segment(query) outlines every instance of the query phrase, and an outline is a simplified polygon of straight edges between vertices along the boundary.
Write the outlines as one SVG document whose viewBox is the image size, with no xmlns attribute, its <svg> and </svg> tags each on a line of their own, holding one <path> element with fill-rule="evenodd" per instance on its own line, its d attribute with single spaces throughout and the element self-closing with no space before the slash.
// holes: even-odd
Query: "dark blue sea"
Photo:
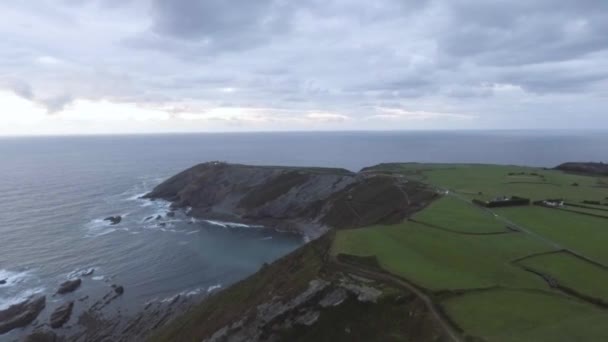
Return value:
<svg viewBox="0 0 608 342">
<path fill-rule="evenodd" d="M 34 293 L 47 293 L 51 305 L 60 298 L 51 297 L 59 284 L 85 270 L 94 269 L 94 275 L 85 278 L 77 296 L 102 294 L 110 284 L 122 284 L 126 291 L 119 303 L 126 311 L 135 311 L 149 301 L 168 299 L 177 294 L 207 293 L 222 288 L 256 271 L 263 264 L 284 255 L 302 244 L 301 237 L 258 228 L 232 226 L 219 222 L 194 221 L 179 212 L 176 217 L 145 221 L 146 217 L 166 214 L 169 203 L 145 201 L 138 198 L 168 177 L 196 163 L 214 160 L 252 164 L 343 167 L 352 170 L 382 162 L 394 161 L 492 163 L 551 167 L 566 161 L 608 161 L 608 132 L 547 132 L 530 131 L 438 132 L 255 133 L 167 135 L 53 137 L 0 137 L 0 280 L 6 279 L 6 285 L 0 285 L 0 310 Z M 116 226 L 111 226 L 102 220 L 109 215 L 123 215 L 125 220 Z"/>
</svg>

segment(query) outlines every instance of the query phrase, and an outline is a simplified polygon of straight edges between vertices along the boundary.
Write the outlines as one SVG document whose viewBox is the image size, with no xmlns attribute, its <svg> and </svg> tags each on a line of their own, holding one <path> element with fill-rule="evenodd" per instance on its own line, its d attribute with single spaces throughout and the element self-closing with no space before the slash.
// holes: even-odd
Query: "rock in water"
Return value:
<svg viewBox="0 0 608 342">
<path fill-rule="evenodd" d="M 175 212 L 171 211 L 167 213 L 166 216 L 169 217 L 175 217 Z"/>
<path fill-rule="evenodd" d="M 72 292 L 76 290 L 81 284 L 81 279 L 77 279 L 73 280 L 69 280 L 61 284 L 60 285 L 59 289 L 57 290 L 57 294 L 64 294 Z"/>
<path fill-rule="evenodd" d="M 124 288 L 123 286 L 119 286 L 114 284 L 113 286 L 112 284 L 112 287 L 117 295 L 122 295 L 124 292 Z"/>
<path fill-rule="evenodd" d="M 27 336 L 24 340 L 24 342 L 55 342 L 59 341 L 57 336 L 54 332 L 50 331 L 37 331 Z"/>
<path fill-rule="evenodd" d="M 7 283 L 7 279 L 1 279 L 0 281 L 0 285 L 3 285 Z"/>
<path fill-rule="evenodd" d="M 14 305 L 4 310 L 0 311 L 0 334 L 3 334 L 17 328 L 26 326 L 36 319 L 40 313 L 44 308 L 46 304 L 46 296 L 33 296 L 22 302 Z"/>
<path fill-rule="evenodd" d="M 111 216 L 106 218 L 105 217 L 104 221 L 107 221 L 111 223 L 111 225 L 115 225 L 119 224 L 122 220 L 122 217 L 120 216 Z"/>
<path fill-rule="evenodd" d="M 54 329 L 60 328 L 66 323 L 68 322 L 72 313 L 74 303 L 75 302 L 71 301 L 59 307 L 51 314 L 50 321 L 50 326 Z"/>
</svg>

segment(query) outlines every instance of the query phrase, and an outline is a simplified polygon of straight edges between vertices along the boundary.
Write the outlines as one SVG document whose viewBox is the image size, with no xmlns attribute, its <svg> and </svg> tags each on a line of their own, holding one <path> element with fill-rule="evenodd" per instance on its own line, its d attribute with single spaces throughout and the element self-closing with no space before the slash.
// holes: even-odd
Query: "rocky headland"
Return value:
<svg viewBox="0 0 608 342">
<path fill-rule="evenodd" d="M 382 223 L 395 223 L 423 207 L 435 197 L 435 193 L 422 184 L 387 175 L 356 173 L 344 169 L 271 166 L 254 166 L 216 162 L 210 162 L 197 165 L 176 175 L 161 184 L 144 197 L 151 199 L 162 199 L 172 202 L 172 207 L 184 209 L 192 217 L 250 224 L 258 224 L 279 230 L 295 232 L 310 238 L 317 238 L 332 228 L 350 228 Z"/>
</svg>

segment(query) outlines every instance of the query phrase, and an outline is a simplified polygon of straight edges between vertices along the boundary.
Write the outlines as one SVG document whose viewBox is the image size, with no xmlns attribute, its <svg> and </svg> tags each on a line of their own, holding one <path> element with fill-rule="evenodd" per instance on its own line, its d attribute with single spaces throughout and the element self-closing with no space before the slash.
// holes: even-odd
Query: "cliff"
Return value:
<svg viewBox="0 0 608 342">
<path fill-rule="evenodd" d="M 155 188 L 146 198 L 170 200 L 174 208 L 187 209 L 190 216 L 206 219 L 218 219 L 236 222 L 258 224 L 277 229 L 297 232 L 313 239 L 328 231 L 330 227 L 341 229 L 382 223 L 386 224 L 395 223 L 423 207 L 435 197 L 435 193 L 420 183 L 406 181 L 397 177 L 356 173 L 343 169 L 321 168 L 301 168 L 274 166 L 253 166 L 215 162 L 210 162 L 197 165 L 172 177 Z"/>
</svg>

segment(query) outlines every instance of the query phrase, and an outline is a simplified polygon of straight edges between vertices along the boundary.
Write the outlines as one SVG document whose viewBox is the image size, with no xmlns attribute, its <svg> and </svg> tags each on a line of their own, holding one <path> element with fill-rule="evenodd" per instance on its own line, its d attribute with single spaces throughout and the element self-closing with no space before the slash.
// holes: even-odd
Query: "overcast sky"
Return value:
<svg viewBox="0 0 608 342">
<path fill-rule="evenodd" d="M 608 128 L 608 1 L 604 0 L 296 0 L 95 0 L 2 0 L 0 10 L 0 134 L 65 134 L 206 131 L 427 129 L 569 129 Z"/>
</svg>

